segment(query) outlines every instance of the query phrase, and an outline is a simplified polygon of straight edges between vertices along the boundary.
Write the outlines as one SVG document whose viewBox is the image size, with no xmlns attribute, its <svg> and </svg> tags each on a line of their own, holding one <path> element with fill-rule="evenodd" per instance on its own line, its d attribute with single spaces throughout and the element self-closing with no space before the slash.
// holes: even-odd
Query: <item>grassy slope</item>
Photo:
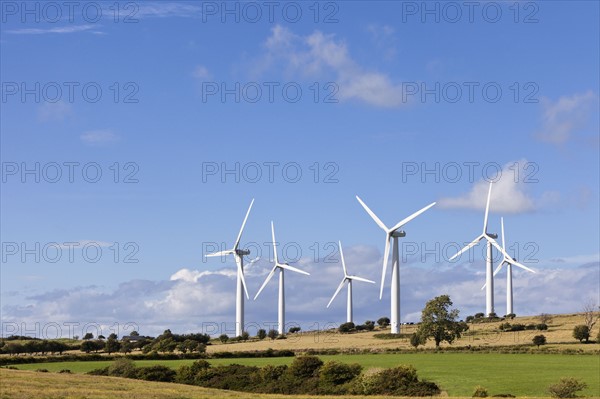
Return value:
<svg viewBox="0 0 600 399">
<path fill-rule="evenodd" d="M 491 394 L 508 393 L 520 396 L 544 396 L 549 385 L 557 381 L 560 377 L 571 376 L 580 378 L 589 385 L 584 395 L 600 397 L 600 357 L 593 355 L 539 355 L 527 354 L 435 353 L 414 354 L 335 355 L 320 357 L 324 360 L 333 360 L 361 364 L 365 369 L 381 367 L 390 367 L 402 364 L 411 364 L 416 367 L 420 376 L 437 383 L 452 396 L 466 396 L 471 394 L 475 385 L 481 385 L 487 388 Z M 68 369 L 74 372 L 85 372 L 93 369 L 107 366 L 111 362 L 65 362 L 63 363 L 43 363 L 16 366 L 22 369 L 32 370 L 43 368 L 53 371 Z M 293 358 L 263 358 L 261 359 L 219 359 L 211 360 L 211 364 L 226 364 L 235 363 L 248 365 L 289 364 Z M 159 363 L 174 368 L 193 362 L 192 360 L 173 360 L 169 361 L 136 361 L 137 366 L 147 366 Z"/>
</svg>

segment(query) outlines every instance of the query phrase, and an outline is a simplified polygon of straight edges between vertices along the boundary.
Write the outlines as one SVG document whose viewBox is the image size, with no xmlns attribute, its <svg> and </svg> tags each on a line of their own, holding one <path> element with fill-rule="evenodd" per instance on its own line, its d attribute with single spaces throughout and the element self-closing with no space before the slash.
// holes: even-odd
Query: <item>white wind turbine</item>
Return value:
<svg viewBox="0 0 600 399">
<path fill-rule="evenodd" d="M 400 228 L 436 204 L 436 202 L 432 203 L 402 220 L 393 227 L 389 228 L 378 218 L 358 196 L 356 198 L 371 217 L 386 234 L 386 237 L 380 293 L 380 300 L 382 297 L 386 272 L 390 249 L 390 241 L 392 237 L 394 240 L 391 289 L 391 333 L 399 333 L 400 319 L 400 306 L 399 308 L 400 294 L 399 255 L 398 238 L 407 236 Z"/>
<path fill-rule="evenodd" d="M 483 227 L 483 232 L 470 243 L 462 249 L 456 254 L 449 259 L 452 260 L 456 258 L 476 245 L 483 239 L 487 240 L 486 271 L 486 281 L 485 285 L 486 291 L 486 316 L 488 316 L 494 312 L 494 296 L 493 275 L 492 271 L 493 269 L 492 246 L 496 247 L 505 258 L 510 258 L 504 249 L 499 245 L 495 239 L 498 237 L 497 234 L 489 233 L 487 231 L 488 218 L 492 188 L 493 182 L 490 182 L 485 212 Z"/>
<path fill-rule="evenodd" d="M 514 265 L 528 271 L 532 273 L 537 273 L 531 269 L 516 261 L 516 259 L 510 257 L 504 252 L 502 261 L 496 269 L 493 274 L 493 276 L 496 276 L 505 264 L 507 269 L 507 273 L 506 306 L 507 306 L 506 315 L 513 314 L 513 299 L 512 276 L 512 266 Z M 501 225 L 502 247 L 506 251 L 503 217 L 501 218 Z M 485 285 L 481 288 L 484 289 Z"/>
<path fill-rule="evenodd" d="M 370 280 L 359 277 L 358 276 L 348 275 L 346 267 L 342 248 L 341 241 L 339 241 L 339 247 L 341 260 L 344 273 L 344 277 L 338 287 L 327 306 L 328 309 L 329 307 L 337 295 L 341 290 L 346 283 L 348 285 L 347 298 L 347 322 L 353 322 L 352 297 L 352 284 L 353 280 L 361 281 L 375 284 L 375 282 Z"/>
<path fill-rule="evenodd" d="M 232 249 L 218 252 L 206 255 L 208 257 L 213 257 L 233 254 L 237 265 L 237 279 L 236 302 L 236 336 L 241 336 L 244 330 L 244 299 L 242 289 L 242 287 L 247 299 L 249 299 L 247 288 L 244 276 L 243 256 L 251 254 L 249 250 L 238 249 L 239 244 L 245 225 L 254 202 L 253 198 L 249 207 L 236 240 Z"/>
<path fill-rule="evenodd" d="M 279 271 L 279 287 L 278 310 L 278 333 L 281 335 L 285 333 L 285 300 L 284 277 L 284 270 L 288 270 L 306 275 L 310 275 L 310 274 L 297 268 L 291 266 L 287 263 L 280 263 L 278 259 L 274 228 L 273 222 L 271 222 L 274 257 L 274 266 L 257 293 L 254 298 L 255 301 L 259 295 L 278 269 Z"/>
</svg>

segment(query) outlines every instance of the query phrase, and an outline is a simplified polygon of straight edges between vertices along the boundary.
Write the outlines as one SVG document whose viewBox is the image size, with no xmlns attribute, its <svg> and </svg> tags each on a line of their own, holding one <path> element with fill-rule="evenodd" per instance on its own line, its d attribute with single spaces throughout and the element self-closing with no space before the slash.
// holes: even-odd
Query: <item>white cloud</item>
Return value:
<svg viewBox="0 0 600 399">
<path fill-rule="evenodd" d="M 155 17 L 159 18 L 176 17 L 198 17 L 202 15 L 202 8 L 191 3 L 165 2 L 142 2 L 144 3 L 138 3 L 139 9 L 134 13 L 133 9 L 127 11 L 132 13 L 131 17 L 134 18 Z M 123 12 L 126 14 L 127 10 Z"/>
<path fill-rule="evenodd" d="M 199 66 L 196 66 L 193 72 L 193 76 L 196 78 L 201 79 L 207 79 L 211 77 L 211 75 L 209 71 L 206 67 L 202 65 L 197 65 Z"/>
<path fill-rule="evenodd" d="M 49 102 L 45 102 L 39 107 L 38 112 L 38 119 L 41 121 L 62 121 L 67 118 L 71 116 L 73 112 L 71 105 L 62 101 L 58 101 L 53 103 Z"/>
<path fill-rule="evenodd" d="M 574 138 L 574 134 L 585 127 L 589 114 L 591 106 L 596 100 L 596 96 L 592 91 L 561 97 L 554 102 L 547 98 L 542 99 L 543 114 L 542 117 L 542 129 L 534 135 L 538 140 L 552 144 L 561 145 L 566 143 Z"/>
<path fill-rule="evenodd" d="M 335 35 L 326 35 L 318 30 L 307 36 L 297 35 L 287 28 L 277 25 L 272 30 L 271 34 L 264 43 L 267 51 L 258 62 L 257 73 L 262 73 L 270 68 L 279 67 L 283 64 L 284 72 L 296 76 L 300 75 L 306 77 L 324 76 L 329 73 L 333 75 L 333 79 L 337 84 L 339 88 L 336 98 L 343 101 L 356 100 L 372 105 L 382 107 L 397 107 L 404 104 L 401 86 L 394 83 L 390 77 L 384 73 L 376 71 L 369 71 L 362 67 L 350 56 L 346 43 L 341 40 L 336 40 Z"/>
<path fill-rule="evenodd" d="M 136 324 L 142 334 L 156 335 L 169 328 L 176 332 L 200 331 L 207 326 L 225 326 L 230 334 L 235 316 L 235 266 L 218 271 L 178 270 L 166 281 L 133 280 L 122 283 L 114 289 L 92 286 L 55 290 L 36 295 L 16 298 L 3 296 L 2 322 L 21 324 L 78 322 L 82 325 L 96 323 L 102 326 L 131 323 Z M 449 294 L 463 317 L 483 310 L 485 306 L 485 292 L 480 290 L 484 280 L 484 265 L 482 260 L 471 264 L 435 265 L 425 267 L 421 264 L 404 263 L 401 267 L 401 308 L 403 321 L 417 321 L 421 310 L 426 301 L 438 295 Z M 597 261 L 569 268 L 539 267 L 536 274 L 514 270 L 515 311 L 519 314 L 566 313 L 579 311 L 585 298 L 596 297 L 598 293 L 600 265 Z M 338 296 L 329 309 L 325 307 L 343 276 L 340 264 L 303 260 L 302 266 L 311 276 L 286 273 L 286 315 L 289 322 L 300 324 L 304 329 L 344 322 L 346 301 L 343 294 Z M 354 311 L 357 323 L 389 314 L 389 274 L 387 278 L 383 301 L 378 298 L 382 255 L 380 250 L 366 246 L 346 246 L 344 252 L 349 272 L 379 282 L 375 285 L 358 283 L 354 284 Z M 246 323 L 275 323 L 277 316 L 277 282 L 275 277 L 256 301 L 246 301 Z M 258 290 L 271 266 L 267 261 L 257 265 L 255 272 L 246 275 L 251 296 Z M 496 280 L 496 310 L 503 314 L 505 282 L 501 273 Z"/>
<path fill-rule="evenodd" d="M 531 196 L 528 192 L 527 175 L 523 169 L 528 163 L 525 159 L 514 162 L 508 162 L 502 169 L 498 180 L 493 185 L 490 207 L 490 211 L 516 214 L 517 213 L 530 212 L 535 210 L 538 204 Z M 463 195 L 456 197 L 446 197 L 439 199 L 438 203 L 439 207 L 451 209 L 458 208 L 480 210 L 485 209 L 489 187 L 489 181 L 485 180 L 480 180 L 473 185 L 472 190 Z M 554 194 L 545 193 L 541 203 L 547 202 L 554 198 Z M 519 174 L 515 173 L 514 164 L 519 170 Z"/>
<path fill-rule="evenodd" d="M 98 28 L 100 26 L 91 24 L 87 24 L 85 25 L 76 25 L 57 27 L 50 28 L 46 29 L 42 28 L 24 28 L 11 30 L 7 30 L 4 32 L 11 34 L 27 34 L 31 35 L 50 34 L 61 34 L 76 33 Z"/>
<path fill-rule="evenodd" d="M 110 130 L 106 129 L 102 129 L 100 130 L 96 130 L 84 132 L 79 138 L 86 144 L 91 145 L 101 145 L 111 143 L 119 140 L 119 136 L 118 136 Z"/>
</svg>

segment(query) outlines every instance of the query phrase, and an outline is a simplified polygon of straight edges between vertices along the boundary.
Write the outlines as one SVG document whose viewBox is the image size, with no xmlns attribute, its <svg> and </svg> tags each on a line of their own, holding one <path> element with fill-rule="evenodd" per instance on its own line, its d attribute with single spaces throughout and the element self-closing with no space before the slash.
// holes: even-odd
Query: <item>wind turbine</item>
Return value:
<svg viewBox="0 0 600 399">
<path fill-rule="evenodd" d="M 356 196 L 358 201 L 377 224 L 386 233 L 386 237 L 380 293 L 380 300 L 382 297 L 386 272 L 390 249 L 390 239 L 394 238 L 391 291 L 391 333 L 399 333 L 400 319 L 400 311 L 399 307 L 400 295 L 399 255 L 398 238 L 407 236 L 400 228 L 436 204 L 436 202 L 432 203 L 402 220 L 393 227 L 389 228 L 378 218 L 358 196 Z"/>
<path fill-rule="evenodd" d="M 213 257 L 233 254 L 237 265 L 237 279 L 236 302 L 236 336 L 241 336 L 244 330 L 244 299 L 242 289 L 242 287 L 247 299 L 249 299 L 247 288 L 244 276 L 243 257 L 245 255 L 249 255 L 251 251 L 238 248 L 239 244 L 245 225 L 254 202 L 254 199 L 252 199 L 234 245 L 232 249 L 218 252 L 206 255 L 208 257 Z"/>
<path fill-rule="evenodd" d="M 348 275 L 343 253 L 341 241 L 339 241 L 339 246 L 342 265 L 344 273 L 344 277 L 338 287 L 333 296 L 326 307 L 329 308 L 329 307 L 337 295 L 341 290 L 346 283 L 348 287 L 347 296 L 347 322 L 353 322 L 352 299 L 352 284 L 353 280 L 361 281 L 370 283 L 374 284 L 376 282 L 356 276 Z"/>
<path fill-rule="evenodd" d="M 486 291 L 486 315 L 488 316 L 492 313 L 494 313 L 494 295 L 493 276 L 492 272 L 493 268 L 492 250 L 492 246 L 496 247 L 505 258 L 510 258 L 504 249 L 499 245 L 495 239 L 498 237 L 497 234 L 489 233 L 487 231 L 488 217 L 493 182 L 490 181 L 483 225 L 483 232 L 470 243 L 462 249 L 456 254 L 449 259 L 452 260 L 456 258 L 476 245 L 484 238 L 487 242 L 486 269 L 486 281 L 485 285 Z"/>
<path fill-rule="evenodd" d="M 307 275 L 311 275 L 310 274 L 292 266 L 287 263 L 280 263 L 278 259 L 274 228 L 273 222 L 271 220 L 272 238 L 273 242 L 274 258 L 275 265 L 267 277 L 254 298 L 255 301 L 278 269 L 279 273 L 279 287 L 278 310 L 278 333 L 281 335 L 285 333 L 285 300 L 284 277 L 284 270 L 287 270 Z"/>
<path fill-rule="evenodd" d="M 497 273 L 501 270 L 502 266 L 506 265 L 507 271 L 507 278 L 506 307 L 507 305 L 506 315 L 513 314 L 513 300 L 512 277 L 512 265 L 519 267 L 532 273 L 537 273 L 531 269 L 516 261 L 516 259 L 509 257 L 505 252 L 503 255 L 503 260 L 493 273 L 494 278 Z M 502 216 L 501 221 L 502 249 L 506 250 L 503 218 Z M 484 289 L 485 285 L 481 288 Z"/>
</svg>

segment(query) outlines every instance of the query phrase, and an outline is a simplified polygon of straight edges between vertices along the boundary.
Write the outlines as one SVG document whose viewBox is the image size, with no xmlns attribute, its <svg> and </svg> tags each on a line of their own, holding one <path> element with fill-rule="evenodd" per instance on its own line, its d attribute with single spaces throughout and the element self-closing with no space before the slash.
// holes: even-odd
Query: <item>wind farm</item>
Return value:
<svg viewBox="0 0 600 399">
<path fill-rule="evenodd" d="M 0 185 L 0 399 L 401 398 L 600 398 L 600 2 L 596 1 L 380 1 L 159 1 L 63 2 L 0 0 Z"/>
</svg>

